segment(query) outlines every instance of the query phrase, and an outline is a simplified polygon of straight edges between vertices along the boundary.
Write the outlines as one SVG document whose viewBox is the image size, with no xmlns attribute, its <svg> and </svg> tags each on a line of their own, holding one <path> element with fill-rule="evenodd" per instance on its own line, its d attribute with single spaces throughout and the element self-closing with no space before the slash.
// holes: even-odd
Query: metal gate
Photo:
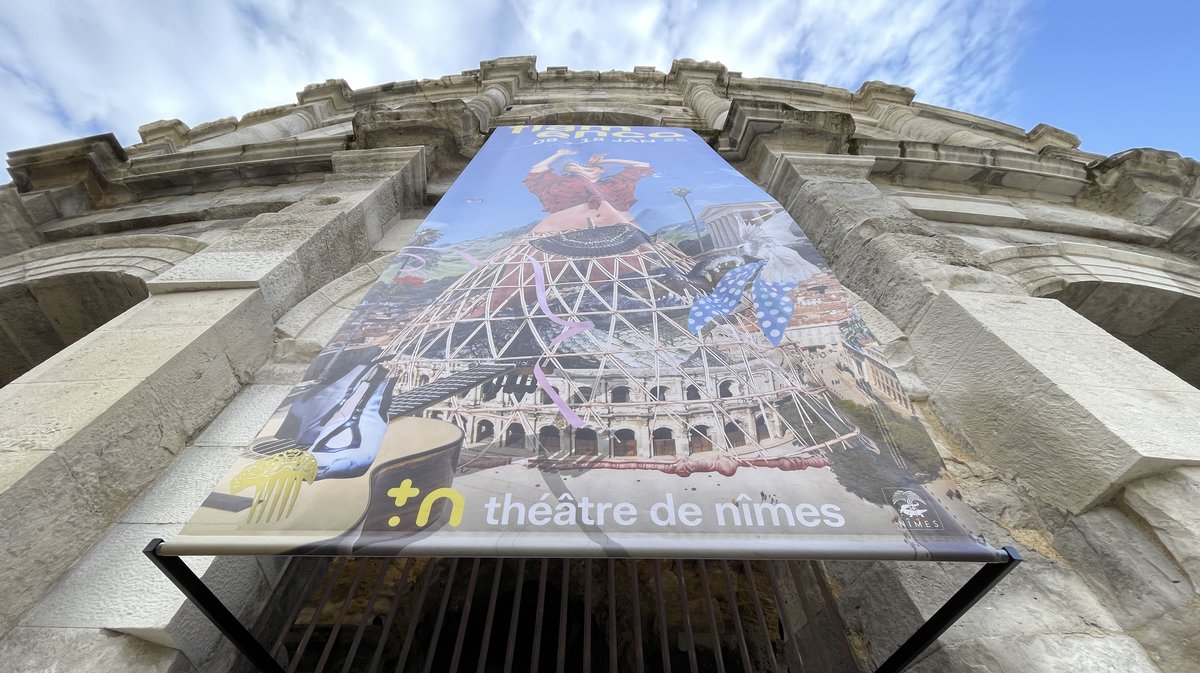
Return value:
<svg viewBox="0 0 1200 673">
<path fill-rule="evenodd" d="M 756 671 L 815 673 L 857 671 L 828 587 L 817 562 L 545 559 L 331 559 L 294 558 L 276 593 L 275 607 L 288 606 L 276 624 L 271 651 L 290 673 L 349 672 L 441 673 L 646 672 L 745 673 Z"/>
</svg>

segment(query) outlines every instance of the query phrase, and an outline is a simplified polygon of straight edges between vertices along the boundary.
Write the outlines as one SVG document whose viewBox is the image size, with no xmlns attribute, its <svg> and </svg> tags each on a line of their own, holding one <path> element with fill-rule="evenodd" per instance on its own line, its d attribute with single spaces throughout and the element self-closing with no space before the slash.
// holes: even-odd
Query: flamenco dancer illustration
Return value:
<svg viewBox="0 0 1200 673">
<path fill-rule="evenodd" d="M 379 360 L 405 389 L 486 367 L 507 367 L 508 384 L 485 384 L 477 391 L 445 400 L 431 411 L 462 426 L 474 451 L 525 448 L 529 465 L 552 469 L 606 468 L 659 470 L 682 475 L 706 471 L 731 473 L 740 467 L 800 469 L 827 465 L 826 451 L 872 443 L 836 412 L 823 385 L 799 357 L 779 348 L 795 307 L 789 295 L 797 283 L 820 271 L 787 245 L 797 240 L 786 212 L 742 229 L 741 263 L 725 270 L 713 288 L 693 277 L 694 260 L 669 241 L 645 233 L 629 214 L 641 182 L 655 173 L 650 163 L 593 155 L 583 164 L 570 159 L 574 152 L 564 148 L 533 164 L 522 181 L 547 214 L 527 233 L 460 276 L 398 333 Z"/>
</svg>

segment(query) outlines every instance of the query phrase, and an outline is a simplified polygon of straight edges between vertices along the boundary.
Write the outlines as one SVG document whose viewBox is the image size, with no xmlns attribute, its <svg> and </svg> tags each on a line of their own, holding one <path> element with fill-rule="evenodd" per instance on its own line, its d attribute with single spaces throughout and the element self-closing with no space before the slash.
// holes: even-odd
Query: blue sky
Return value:
<svg viewBox="0 0 1200 673">
<path fill-rule="evenodd" d="M 1194 33 L 1200 22 L 1200 3 L 1049 0 L 763 0 L 756 2 L 728 0 L 481 0 L 369 3 L 277 0 L 184 2 L 80 0 L 0 0 L 0 152 L 112 130 L 125 145 L 137 142 L 137 126 L 160 119 L 179 118 L 190 125 L 293 101 L 305 84 L 342 77 L 355 87 L 456 73 L 500 55 L 538 54 L 540 68 L 564 64 L 574 69 L 625 70 L 648 64 L 667 71 L 674 56 L 718 60 L 748 76 L 780 77 L 826 83 L 854 90 L 865 80 L 878 79 L 915 88 L 918 101 L 970 111 L 1027 128 L 1043 121 L 1080 135 L 1087 150 L 1107 155 L 1131 147 L 1152 146 L 1200 157 L 1200 128 L 1194 121 L 1199 95 Z"/>
</svg>

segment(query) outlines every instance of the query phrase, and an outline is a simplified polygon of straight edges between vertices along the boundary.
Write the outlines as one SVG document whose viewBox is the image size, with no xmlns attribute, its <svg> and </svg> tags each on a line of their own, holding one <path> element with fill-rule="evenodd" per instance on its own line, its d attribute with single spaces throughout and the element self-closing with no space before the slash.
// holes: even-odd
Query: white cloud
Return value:
<svg viewBox="0 0 1200 673">
<path fill-rule="evenodd" d="M 455 73 L 500 55 L 538 54 L 540 67 L 566 64 L 574 69 L 627 70 L 636 65 L 654 65 L 665 71 L 676 56 L 718 60 L 746 75 L 803 79 L 855 89 L 865 79 L 880 79 L 916 88 L 920 100 L 992 115 L 1001 110 L 1021 4 L 994 0 L 962 3 L 945 0 L 841 2 L 834 0 L 738 2 L 732 0 L 580 1 L 542 0 L 394 1 L 389 3 L 268 0 L 263 2 L 139 3 L 94 0 L 21 2 L 0 0 L 0 92 L 6 113 L 0 119 L 0 150 L 7 151 L 110 130 L 125 144 L 137 142 L 137 126 L 157 119 L 180 118 L 190 125 L 292 101 L 303 85 L 339 76 L 355 87 Z"/>
</svg>

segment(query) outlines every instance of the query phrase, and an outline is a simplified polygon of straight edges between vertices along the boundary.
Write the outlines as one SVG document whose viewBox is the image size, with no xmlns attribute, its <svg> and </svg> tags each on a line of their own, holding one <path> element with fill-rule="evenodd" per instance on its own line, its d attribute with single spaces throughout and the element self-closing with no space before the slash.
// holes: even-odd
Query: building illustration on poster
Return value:
<svg viewBox="0 0 1200 673">
<path fill-rule="evenodd" d="M 244 543 L 257 552 L 478 553 L 534 549 L 564 555 L 788 555 L 908 558 L 992 558 L 995 552 L 961 525 L 956 490 L 845 290 L 782 207 L 718 158 L 700 137 L 685 129 L 595 126 L 513 126 L 495 133 L 312 366 L 245 456 L 172 544 L 176 550 Z"/>
</svg>

